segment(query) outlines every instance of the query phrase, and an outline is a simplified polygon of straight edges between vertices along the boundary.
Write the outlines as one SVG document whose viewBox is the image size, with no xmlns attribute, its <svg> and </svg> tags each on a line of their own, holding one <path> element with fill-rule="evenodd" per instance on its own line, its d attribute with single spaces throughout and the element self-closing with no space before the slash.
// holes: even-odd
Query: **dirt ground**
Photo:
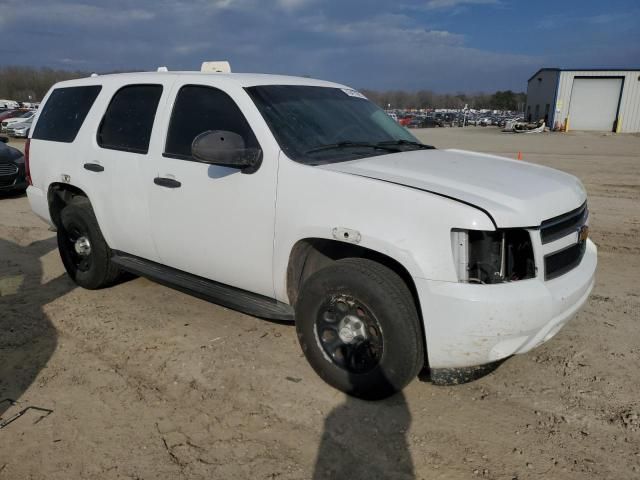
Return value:
<svg viewBox="0 0 640 480">
<path fill-rule="evenodd" d="M 417 130 L 418 137 L 441 148 L 463 148 L 498 153 L 514 158 L 520 150 L 525 160 L 560 168 L 581 177 L 590 194 L 592 237 L 599 247 L 598 284 L 584 309 L 550 342 L 527 354 L 513 357 L 488 376 L 466 385 L 442 387 L 416 380 L 402 394 L 383 402 L 369 403 L 348 398 L 324 384 L 304 361 L 292 325 L 265 322 L 197 299 L 140 278 L 106 290 L 88 291 L 76 288 L 64 274 L 53 234 L 31 213 L 25 196 L 0 198 L 0 398 L 13 397 L 18 405 L 0 404 L 0 415 L 6 419 L 28 405 L 53 409 L 53 413 L 30 411 L 0 431 L 0 479 L 69 479 L 73 478 L 200 479 L 472 479 L 640 479 L 640 137 L 627 135 L 567 134 L 514 135 L 483 128 Z"/>
</svg>

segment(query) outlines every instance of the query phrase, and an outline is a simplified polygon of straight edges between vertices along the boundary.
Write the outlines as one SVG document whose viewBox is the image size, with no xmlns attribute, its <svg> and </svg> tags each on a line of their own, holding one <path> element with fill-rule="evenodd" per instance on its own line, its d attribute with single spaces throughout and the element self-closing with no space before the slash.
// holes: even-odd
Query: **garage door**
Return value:
<svg viewBox="0 0 640 480">
<path fill-rule="evenodd" d="M 569 111 L 570 129 L 577 130 L 612 131 L 616 118 L 622 85 L 622 78 L 574 78 Z"/>
</svg>

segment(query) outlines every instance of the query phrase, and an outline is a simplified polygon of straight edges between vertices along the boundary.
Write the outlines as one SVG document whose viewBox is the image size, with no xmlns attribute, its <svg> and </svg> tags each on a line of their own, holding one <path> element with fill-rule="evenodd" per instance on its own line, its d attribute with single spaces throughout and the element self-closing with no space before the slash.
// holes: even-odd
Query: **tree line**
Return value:
<svg viewBox="0 0 640 480">
<path fill-rule="evenodd" d="M 484 93 L 466 93 L 446 94 L 438 93 L 428 90 L 419 90 L 414 92 L 402 90 L 379 91 L 363 89 L 362 93 L 382 108 L 403 109 L 455 108 L 460 109 L 466 105 L 470 108 L 479 109 L 485 108 L 490 109 L 523 111 L 527 95 L 509 90 L 496 92 L 492 94 Z M 40 101 L 52 85 L 59 81 L 90 76 L 89 72 L 19 66 L 0 67 L 0 99 L 10 99 L 22 102 L 35 102 Z"/>
<path fill-rule="evenodd" d="M 86 77 L 91 74 L 86 72 L 54 69 L 44 67 L 38 68 L 19 66 L 6 66 L 0 68 L 0 99 L 4 99 L 15 100 L 21 102 L 36 102 L 41 100 L 53 84 L 60 81 L 78 78 Z"/>
</svg>

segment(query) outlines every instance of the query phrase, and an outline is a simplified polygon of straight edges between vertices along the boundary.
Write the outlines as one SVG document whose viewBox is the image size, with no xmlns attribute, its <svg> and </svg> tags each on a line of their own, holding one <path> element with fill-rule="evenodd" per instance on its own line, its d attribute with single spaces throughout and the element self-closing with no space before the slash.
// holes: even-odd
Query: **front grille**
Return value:
<svg viewBox="0 0 640 480">
<path fill-rule="evenodd" d="M 560 276 L 568 272 L 579 265 L 584 255 L 586 248 L 586 241 L 581 241 L 581 242 L 554 253 L 548 255 L 544 257 L 545 269 L 545 280 L 550 280 Z"/>
<path fill-rule="evenodd" d="M 17 166 L 11 163 L 0 163 L 0 176 L 13 175 L 17 174 L 18 170 Z"/>
<path fill-rule="evenodd" d="M 11 163 L 0 163 L 0 187 L 6 187 L 14 185 L 15 182 L 18 175 L 18 167 Z"/>
<path fill-rule="evenodd" d="M 540 229 L 542 244 L 550 243 L 577 231 L 586 223 L 589 213 L 586 202 L 582 206 L 570 212 L 550 219 L 542 222 Z"/>
</svg>

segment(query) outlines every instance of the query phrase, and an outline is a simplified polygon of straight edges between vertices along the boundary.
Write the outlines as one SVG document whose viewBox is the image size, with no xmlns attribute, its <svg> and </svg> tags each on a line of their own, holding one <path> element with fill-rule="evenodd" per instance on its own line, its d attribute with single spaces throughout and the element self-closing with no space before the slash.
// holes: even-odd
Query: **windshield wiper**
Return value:
<svg viewBox="0 0 640 480">
<path fill-rule="evenodd" d="M 419 142 L 412 141 L 402 139 L 398 140 L 394 140 L 388 141 L 378 142 L 377 145 L 382 146 L 388 146 L 395 145 L 402 146 L 404 145 L 416 147 L 419 149 L 435 149 L 435 147 L 430 145 L 426 145 Z"/>
<path fill-rule="evenodd" d="M 305 154 L 327 150 L 349 148 L 356 148 L 360 147 L 376 149 L 383 150 L 391 152 L 400 152 L 399 148 L 395 148 L 391 145 L 385 145 L 383 141 L 383 143 L 370 143 L 364 142 L 345 141 L 341 142 L 319 146 L 306 151 Z"/>
</svg>

